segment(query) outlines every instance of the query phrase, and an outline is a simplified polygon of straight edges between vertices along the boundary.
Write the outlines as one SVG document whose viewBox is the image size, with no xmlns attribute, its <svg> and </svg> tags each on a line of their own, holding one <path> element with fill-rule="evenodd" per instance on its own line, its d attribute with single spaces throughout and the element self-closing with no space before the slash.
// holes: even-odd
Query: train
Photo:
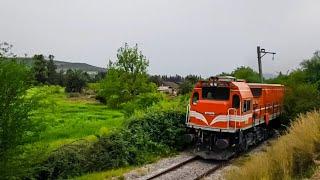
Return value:
<svg viewBox="0 0 320 180">
<path fill-rule="evenodd" d="M 199 156 L 205 159 L 226 160 L 242 152 L 246 152 L 249 147 L 257 144 L 267 139 L 270 135 L 274 126 L 280 124 L 280 117 L 283 112 L 283 103 L 285 91 L 285 87 L 280 84 L 247 83 L 245 80 L 241 80 L 230 76 L 216 76 L 211 77 L 207 80 L 197 82 L 193 90 L 188 104 L 186 118 L 186 124 L 188 131 L 187 135 L 188 139 L 194 143 L 194 153 Z"/>
</svg>

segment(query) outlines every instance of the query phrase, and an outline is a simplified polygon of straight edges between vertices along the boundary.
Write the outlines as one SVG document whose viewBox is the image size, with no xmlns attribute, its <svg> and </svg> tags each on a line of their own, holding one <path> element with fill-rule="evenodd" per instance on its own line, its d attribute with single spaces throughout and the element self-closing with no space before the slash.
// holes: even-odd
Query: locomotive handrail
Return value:
<svg viewBox="0 0 320 180">
<path fill-rule="evenodd" d="M 186 125 L 189 121 L 189 116 L 190 108 L 190 104 L 187 105 L 186 118 Z"/>
<path fill-rule="evenodd" d="M 230 111 L 233 110 L 234 110 L 235 115 L 234 113 L 235 118 L 237 115 L 237 109 L 235 108 L 229 108 L 228 111 L 228 121 L 227 126 L 228 124 L 227 128 L 229 128 L 230 120 L 231 116 L 230 115 Z M 236 128 L 236 121 L 235 123 L 235 130 Z"/>
</svg>

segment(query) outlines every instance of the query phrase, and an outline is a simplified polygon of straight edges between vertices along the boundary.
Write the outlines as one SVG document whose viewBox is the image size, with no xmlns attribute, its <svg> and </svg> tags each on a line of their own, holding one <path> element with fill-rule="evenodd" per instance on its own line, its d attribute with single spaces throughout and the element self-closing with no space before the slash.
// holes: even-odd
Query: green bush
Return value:
<svg viewBox="0 0 320 180">
<path fill-rule="evenodd" d="M 100 83 L 89 83 L 87 84 L 88 88 L 87 86 L 88 89 L 93 91 L 97 93 L 99 91 L 100 87 Z"/>
<path fill-rule="evenodd" d="M 79 175 L 86 170 L 86 166 L 83 166 L 87 164 L 88 158 L 87 154 L 89 146 L 88 142 L 78 142 L 66 145 L 65 145 L 59 148 L 55 151 L 51 153 L 51 154 L 46 161 L 44 161 L 42 165 L 38 166 L 36 169 L 37 174 L 36 177 L 38 179 L 55 179 L 58 177 L 62 178 L 60 177 L 66 178 L 71 175 L 74 176 Z"/>
<path fill-rule="evenodd" d="M 287 87 L 287 91 L 286 91 L 284 103 L 284 107 L 286 118 L 284 119 L 289 119 L 287 120 L 293 119 L 300 113 L 304 113 L 313 109 L 315 109 L 320 108 L 320 94 L 318 90 L 317 89 L 316 85 L 314 85 L 303 83 L 299 83 L 301 84 L 298 84 L 293 87 Z"/>
<path fill-rule="evenodd" d="M 157 103 L 162 100 L 164 100 L 164 94 L 158 93 L 145 93 L 138 95 L 132 100 L 126 103 L 123 103 L 122 105 L 122 109 L 124 113 L 128 116 L 133 114 L 135 110 L 140 110 L 151 106 Z"/>
</svg>

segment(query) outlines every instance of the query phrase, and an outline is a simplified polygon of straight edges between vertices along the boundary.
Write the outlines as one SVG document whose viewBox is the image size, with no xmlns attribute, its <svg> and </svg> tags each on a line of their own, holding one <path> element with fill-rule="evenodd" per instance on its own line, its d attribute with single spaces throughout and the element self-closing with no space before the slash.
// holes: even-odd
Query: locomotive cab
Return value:
<svg viewBox="0 0 320 180">
<path fill-rule="evenodd" d="M 238 82 L 233 79 L 235 78 L 227 78 L 212 78 L 208 81 L 202 81 L 198 82 L 192 93 L 191 101 L 189 107 L 189 115 L 187 121 L 188 126 L 203 128 L 210 128 L 210 130 L 225 131 L 233 131 L 243 126 L 242 121 L 238 121 L 235 123 L 234 119 L 239 119 L 248 121 L 252 112 L 252 101 L 253 97 L 249 87 L 245 82 Z"/>
</svg>

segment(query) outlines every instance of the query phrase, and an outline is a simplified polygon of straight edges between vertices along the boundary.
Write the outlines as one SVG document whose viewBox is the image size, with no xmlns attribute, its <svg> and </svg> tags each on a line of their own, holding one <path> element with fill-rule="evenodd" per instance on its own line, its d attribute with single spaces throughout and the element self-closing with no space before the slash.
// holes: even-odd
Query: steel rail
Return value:
<svg viewBox="0 0 320 180">
<path fill-rule="evenodd" d="M 225 166 L 225 163 L 221 163 L 217 164 L 213 167 L 200 175 L 193 180 L 199 180 L 209 175 Z"/>
<path fill-rule="evenodd" d="M 142 179 L 149 180 L 150 180 L 158 177 L 165 174 L 170 172 L 174 170 L 179 168 L 180 167 L 184 166 L 184 165 L 193 161 L 199 158 L 198 156 L 193 156 L 184 161 L 174 165 L 159 172 L 155 174 L 152 174 L 148 177 Z"/>
</svg>

